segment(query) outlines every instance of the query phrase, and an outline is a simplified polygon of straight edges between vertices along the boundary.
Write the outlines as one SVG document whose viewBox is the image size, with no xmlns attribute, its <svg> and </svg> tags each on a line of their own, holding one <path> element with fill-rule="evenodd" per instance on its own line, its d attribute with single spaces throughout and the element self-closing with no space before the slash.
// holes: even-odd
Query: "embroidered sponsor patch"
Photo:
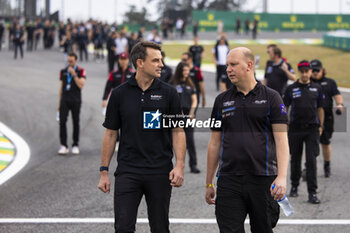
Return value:
<svg viewBox="0 0 350 233">
<path fill-rule="evenodd" d="M 236 101 L 227 101 L 223 103 L 223 105 L 224 107 L 233 106 L 235 102 Z"/>
<path fill-rule="evenodd" d="M 317 92 L 317 88 L 309 88 L 310 91 Z"/>
<path fill-rule="evenodd" d="M 152 95 L 150 96 L 151 100 L 161 100 L 162 99 L 162 95 Z"/>
<path fill-rule="evenodd" d="M 285 105 L 284 104 L 280 104 L 281 114 L 282 115 L 287 115 L 287 109 Z"/>
<path fill-rule="evenodd" d="M 255 100 L 254 103 L 257 104 L 263 104 L 267 103 L 267 100 Z"/>
<path fill-rule="evenodd" d="M 237 108 L 235 107 L 232 107 L 228 108 L 222 109 L 222 113 L 224 113 L 235 110 Z"/>
</svg>

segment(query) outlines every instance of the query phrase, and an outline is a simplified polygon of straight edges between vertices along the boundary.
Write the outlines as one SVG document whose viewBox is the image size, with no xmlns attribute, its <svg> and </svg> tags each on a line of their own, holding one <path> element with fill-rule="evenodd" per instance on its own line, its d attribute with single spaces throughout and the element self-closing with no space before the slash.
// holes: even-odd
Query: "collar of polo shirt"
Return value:
<svg viewBox="0 0 350 233">
<path fill-rule="evenodd" d="M 260 86 L 262 85 L 260 81 L 258 81 L 254 88 L 247 94 L 248 96 L 251 92 L 253 95 L 257 95 L 257 91 Z M 235 96 L 237 96 L 239 94 L 243 94 L 242 92 L 238 91 L 236 86 L 234 84 L 232 88 L 232 89 Z"/>
<path fill-rule="evenodd" d="M 151 85 L 147 90 L 157 89 L 160 88 L 160 84 L 161 84 L 159 80 L 157 79 L 159 78 L 154 78 L 154 79 Z M 128 83 L 133 86 L 138 86 L 138 84 L 135 78 L 136 74 L 136 73 L 129 79 Z"/>
</svg>

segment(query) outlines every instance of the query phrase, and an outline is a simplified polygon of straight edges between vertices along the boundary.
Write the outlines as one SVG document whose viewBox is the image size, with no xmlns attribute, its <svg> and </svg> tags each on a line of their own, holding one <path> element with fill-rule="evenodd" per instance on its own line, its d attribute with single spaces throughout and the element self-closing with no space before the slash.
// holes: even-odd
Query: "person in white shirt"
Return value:
<svg viewBox="0 0 350 233">
<path fill-rule="evenodd" d="M 227 89 L 226 81 L 228 78 L 227 79 L 226 68 L 226 57 L 230 49 L 229 48 L 228 43 L 224 36 L 221 36 L 219 40 L 217 42 L 215 46 L 212 51 L 215 65 L 216 65 L 217 70 L 216 81 L 216 87 L 218 92 L 219 90 L 219 84 L 222 91 L 223 91 Z M 221 80 L 221 84 L 220 84 L 220 80 Z"/>
</svg>

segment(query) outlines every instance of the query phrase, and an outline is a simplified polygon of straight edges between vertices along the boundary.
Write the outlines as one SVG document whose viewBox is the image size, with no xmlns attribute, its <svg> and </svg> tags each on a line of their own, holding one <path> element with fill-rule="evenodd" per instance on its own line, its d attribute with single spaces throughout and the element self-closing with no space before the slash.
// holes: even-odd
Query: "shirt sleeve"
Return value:
<svg viewBox="0 0 350 233">
<path fill-rule="evenodd" d="M 215 100 L 211 115 L 211 119 L 214 119 L 216 121 L 221 121 L 221 126 L 219 127 L 211 127 L 211 130 L 216 131 L 222 131 L 222 121 L 221 110 L 220 105 L 221 107 L 220 102 L 221 102 L 219 96 L 215 99 Z"/>
<path fill-rule="evenodd" d="M 62 81 L 63 76 L 62 72 L 63 72 L 61 69 L 59 76 L 59 80 Z"/>
<path fill-rule="evenodd" d="M 292 72 L 290 73 L 294 74 L 294 70 L 290 64 L 288 62 L 287 64 L 289 72 Z"/>
<path fill-rule="evenodd" d="M 291 105 L 291 100 L 292 102 L 290 88 L 288 87 L 283 95 L 283 101 L 285 105 L 286 107 L 287 105 L 287 107 Z"/>
<path fill-rule="evenodd" d="M 80 71 L 79 79 L 80 78 L 85 78 L 86 80 L 86 73 L 85 69 L 81 68 Z"/>
<path fill-rule="evenodd" d="M 116 130 L 120 129 L 121 125 L 121 118 L 119 110 L 119 98 L 118 98 L 116 93 L 114 92 L 112 92 L 111 96 L 108 103 L 106 113 L 105 120 L 103 124 L 104 127 L 108 129 L 115 130 Z"/>
<path fill-rule="evenodd" d="M 275 93 L 272 97 L 270 101 L 269 113 L 270 117 L 270 122 L 273 124 L 279 124 L 277 123 L 287 124 L 288 122 L 287 109 L 281 97 L 278 93 Z"/>
<path fill-rule="evenodd" d="M 333 79 L 331 84 L 332 92 L 332 96 L 334 96 L 340 94 L 340 92 L 335 81 Z"/>
</svg>

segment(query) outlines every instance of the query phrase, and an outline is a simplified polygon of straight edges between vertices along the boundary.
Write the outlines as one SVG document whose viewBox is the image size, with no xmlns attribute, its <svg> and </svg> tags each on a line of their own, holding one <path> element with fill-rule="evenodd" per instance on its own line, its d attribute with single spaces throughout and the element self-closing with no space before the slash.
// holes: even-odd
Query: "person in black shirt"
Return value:
<svg viewBox="0 0 350 233">
<path fill-rule="evenodd" d="M 192 29 L 193 33 L 193 37 L 195 37 L 193 38 L 198 37 L 198 23 L 199 22 L 195 21 L 194 20 Z"/>
<path fill-rule="evenodd" d="M 65 35 L 60 43 L 60 46 L 63 47 L 64 58 L 64 62 L 66 66 L 67 64 L 67 57 L 69 53 L 75 52 L 74 50 L 72 36 L 71 38 L 71 33 L 68 29 L 66 32 L 66 37 Z"/>
<path fill-rule="evenodd" d="M 107 44 L 108 60 L 108 71 L 110 72 L 114 70 L 114 67 L 116 59 L 115 57 L 116 51 L 116 45 L 115 40 L 117 37 L 117 32 L 113 31 L 110 35 L 107 40 Z"/>
<path fill-rule="evenodd" d="M 301 162 L 303 149 L 303 145 L 305 142 L 307 188 L 309 195 L 308 201 L 313 204 L 319 204 L 320 202 L 316 194 L 317 188 L 317 175 L 316 158 L 319 153 L 319 137 L 322 132 L 324 118 L 323 101 L 323 94 L 320 85 L 310 81 L 311 73 L 310 62 L 303 60 L 298 63 L 298 67 L 300 78 L 294 83 L 287 88 L 283 98 L 288 112 L 288 107 L 291 106 L 290 115 L 288 137 L 289 135 L 289 142 L 291 158 L 291 180 L 292 186 L 290 194 L 291 197 L 298 197 L 298 188 L 301 175 Z"/>
<path fill-rule="evenodd" d="M 267 63 L 267 65 L 266 63 L 264 84 L 265 84 L 269 87 L 275 90 L 282 96 L 287 86 L 287 81 L 290 80 L 295 81 L 296 79 L 296 75 L 295 77 L 294 71 L 290 64 L 285 61 L 282 57 L 282 51 L 276 46 L 268 46 L 267 52 L 268 52 L 270 59 Z"/>
<path fill-rule="evenodd" d="M 244 222 L 247 214 L 249 214 L 251 229 L 252 233 L 272 233 L 272 229 L 277 223 L 279 215 L 279 208 L 276 201 L 284 197 L 286 190 L 286 179 L 289 159 L 287 133 L 287 113 L 281 97 L 277 92 L 256 81 L 254 75 L 254 64 L 255 58 L 252 52 L 246 48 L 239 47 L 231 50 L 227 56 L 227 74 L 234 86 L 216 97 L 211 117 L 222 122 L 221 127 L 213 127 L 208 148 L 206 188 L 206 203 L 216 205 L 216 217 L 221 233 L 244 232 Z M 213 181 L 215 173 L 218 175 L 216 199 L 214 201 L 215 191 Z"/>
<path fill-rule="evenodd" d="M 67 143 L 67 134 L 66 123 L 69 111 L 71 111 L 73 122 L 73 135 L 72 154 L 79 154 L 79 119 L 81 104 L 81 90 L 85 84 L 86 76 L 84 69 L 76 65 L 77 61 L 77 55 L 74 53 L 70 53 L 67 58 L 68 66 L 60 71 L 60 77 L 59 100 L 58 109 L 60 118 L 59 122 L 60 128 L 60 140 L 61 146 L 58 153 L 63 155 L 68 153 L 69 151 Z"/>
<path fill-rule="evenodd" d="M 30 20 L 27 25 L 26 27 L 27 39 L 27 51 L 32 51 L 33 49 L 34 36 L 34 32 L 35 28 L 32 20 Z"/>
<path fill-rule="evenodd" d="M 34 46 L 34 50 L 37 50 L 38 44 L 40 40 L 42 33 L 43 29 L 42 29 L 43 27 L 41 21 L 41 19 L 38 19 L 35 23 L 34 40 L 35 38 Z"/>
<path fill-rule="evenodd" d="M 194 67 L 193 63 L 193 59 L 191 53 L 187 52 L 186 52 L 182 54 L 182 56 L 181 60 L 189 65 L 190 69 L 190 76 L 195 86 L 198 100 L 197 103 L 197 107 L 199 106 L 201 98 L 202 96 L 202 107 L 206 107 L 205 91 L 203 77 L 201 70 L 199 67 Z"/>
<path fill-rule="evenodd" d="M 190 73 L 190 69 L 189 65 L 185 62 L 180 62 L 177 66 L 174 75 L 170 82 L 173 86 L 174 85 L 180 97 L 182 110 L 186 118 L 195 119 L 195 110 L 197 106 L 197 97 L 194 85 L 189 75 Z M 197 167 L 197 157 L 194 138 L 194 127 L 185 127 L 186 141 L 186 146 L 188 151 L 189 157 L 189 165 L 192 173 L 200 173 L 200 171 Z"/>
<path fill-rule="evenodd" d="M 336 82 L 332 79 L 326 77 L 326 71 L 322 64 L 319 60 L 315 59 L 310 62 L 312 70 L 312 80 L 320 85 L 321 85 L 324 96 L 325 94 L 324 107 L 324 113 L 325 113 L 323 126 L 324 126 L 322 133 L 320 137 L 320 141 L 323 154 L 324 164 L 324 173 L 325 177 L 329 177 L 331 173 L 330 167 L 331 155 L 332 148 L 330 139 L 331 139 L 334 129 L 333 103 L 333 98 L 336 103 L 336 110 L 339 115 L 344 111 L 343 106 L 343 99 L 341 94 L 338 89 Z"/>
<path fill-rule="evenodd" d="M 16 27 L 16 28 L 13 34 L 12 39 L 14 46 L 14 59 L 17 59 L 17 53 L 19 47 L 21 58 L 23 58 L 23 51 L 24 37 L 25 36 L 23 28 L 19 25 L 21 24 L 17 24 Z"/>
<path fill-rule="evenodd" d="M 257 33 L 259 21 L 255 18 L 253 22 L 252 35 L 253 40 L 255 40 L 257 37 Z"/>
<path fill-rule="evenodd" d="M 85 60 L 88 61 L 88 50 L 87 52 L 88 39 L 87 35 L 85 31 L 85 29 L 81 30 L 80 30 L 77 37 L 78 45 L 80 56 L 80 60 L 83 61 L 83 53 L 85 56 Z"/>
<path fill-rule="evenodd" d="M 117 131 L 121 129 L 121 134 L 118 152 L 118 165 L 115 174 L 115 191 L 114 195 L 115 227 L 115 232 L 135 232 L 135 228 L 139 204 L 144 194 L 148 210 L 148 216 L 151 232 L 156 233 L 169 233 L 169 206 L 172 187 L 180 187 L 183 182 L 183 173 L 186 148 L 184 131 L 180 128 L 166 129 L 161 127 L 161 121 L 162 115 L 182 115 L 181 110 L 180 99 L 174 87 L 159 80 L 163 64 L 161 60 L 161 46 L 151 42 L 138 42 L 131 52 L 131 59 L 137 73 L 125 83 L 114 89 L 109 100 L 105 120 L 103 124 L 106 129 L 102 145 L 99 189 L 106 193 L 110 193 L 110 181 L 108 175 L 108 167 L 114 152 L 117 138 Z M 175 168 L 172 163 L 173 153 L 175 153 L 176 161 Z"/>
<path fill-rule="evenodd" d="M 164 59 L 165 61 L 165 55 L 164 51 L 161 51 L 163 67 L 161 73 L 160 80 L 161 80 L 167 83 L 169 82 L 173 74 L 172 68 L 171 68 L 165 64 Z"/>
<path fill-rule="evenodd" d="M 198 36 L 194 37 L 194 45 L 193 45 L 189 47 L 189 51 L 192 55 L 193 59 L 193 65 L 200 68 L 204 50 L 203 46 L 199 45 L 198 42 Z"/>
<path fill-rule="evenodd" d="M 250 30 L 250 22 L 249 18 L 246 18 L 244 22 L 245 30 L 245 34 L 248 35 Z"/>
<path fill-rule="evenodd" d="M 123 51 L 118 57 L 118 61 L 119 67 L 116 69 L 110 72 L 109 75 L 105 88 L 103 96 L 103 101 L 102 106 L 103 108 L 107 107 L 107 99 L 109 98 L 110 94 L 113 89 L 127 81 L 132 77 L 135 72 L 129 65 L 129 57 L 127 53 Z"/>
<path fill-rule="evenodd" d="M 49 37 L 50 25 L 50 21 L 48 20 L 46 20 L 43 28 L 43 45 L 44 49 L 48 49 L 50 45 L 49 42 L 50 44 Z"/>
<path fill-rule="evenodd" d="M 62 41 L 63 37 L 65 36 L 66 28 L 63 22 L 61 20 L 60 22 L 58 32 L 58 37 L 59 41 Z"/>
</svg>

